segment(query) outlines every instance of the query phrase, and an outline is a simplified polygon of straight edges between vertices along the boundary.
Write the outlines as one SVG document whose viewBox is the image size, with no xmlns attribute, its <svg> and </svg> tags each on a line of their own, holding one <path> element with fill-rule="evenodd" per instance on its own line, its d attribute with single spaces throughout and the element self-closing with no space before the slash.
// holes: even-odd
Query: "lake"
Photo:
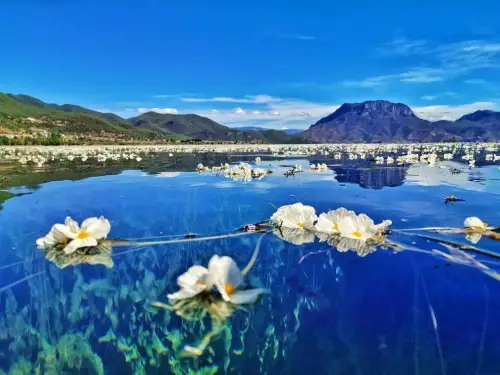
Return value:
<svg viewBox="0 0 500 375">
<path fill-rule="evenodd" d="M 2 151 L 17 167 L 2 171 L 0 223 L 0 374 L 368 374 L 463 375 L 500 374 L 500 242 L 494 239 L 494 228 L 500 227 L 500 160 L 496 160 L 498 145 L 488 146 L 496 151 L 459 146 L 450 157 L 443 157 L 450 145 L 412 148 L 418 160 L 396 159 L 408 153 L 408 148 L 374 146 L 367 151 L 360 148 L 316 146 L 307 155 L 292 148 L 231 150 L 218 153 L 213 150 L 169 154 L 174 148 L 144 155 L 138 149 L 129 161 L 85 162 L 62 157 L 53 161 L 17 163 L 24 151 Z M 344 248 L 337 241 L 311 232 L 289 237 L 285 222 L 277 226 L 268 222 L 278 208 L 300 202 L 315 209 L 316 216 L 341 207 L 368 215 L 376 224 L 389 219 L 392 223 L 371 246 Z M 38 249 L 36 241 L 69 216 L 79 223 L 90 217 L 104 217 L 110 222 L 110 231 L 102 246 L 85 248 L 67 256 L 63 250 Z M 246 278 L 238 292 L 235 285 L 227 284 L 222 292 L 206 280 L 192 284 L 204 291 L 176 304 L 166 296 L 179 290 L 176 279 L 194 265 L 207 267 L 214 255 L 232 258 Z M 466 217 L 477 217 L 489 224 L 492 233 L 462 233 Z M 263 292 L 251 303 L 235 303 L 234 295 L 257 287 Z M 254 170 L 238 176 L 236 168 Z M 435 163 L 424 155 L 437 153 Z M 310 163 L 326 166 L 311 170 Z M 454 230 L 416 229 L 440 227 Z M 475 166 L 466 156 L 473 154 Z"/>
</svg>

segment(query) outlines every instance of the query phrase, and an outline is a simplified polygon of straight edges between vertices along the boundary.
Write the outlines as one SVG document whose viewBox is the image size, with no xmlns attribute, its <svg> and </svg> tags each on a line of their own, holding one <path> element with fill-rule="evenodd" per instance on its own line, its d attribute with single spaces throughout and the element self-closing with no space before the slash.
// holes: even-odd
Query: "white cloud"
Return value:
<svg viewBox="0 0 500 375">
<path fill-rule="evenodd" d="M 490 43 L 480 40 L 468 40 L 454 43 L 442 44 L 435 44 L 421 40 L 412 41 L 407 39 L 401 38 L 388 43 L 377 49 L 378 55 L 387 58 L 393 56 L 415 56 L 426 65 L 411 67 L 405 71 L 391 74 L 375 76 L 356 80 L 348 80 L 341 82 L 344 87 L 372 88 L 390 83 L 399 82 L 411 84 L 421 84 L 447 81 L 485 68 L 500 68 L 500 43 Z"/>
<path fill-rule="evenodd" d="M 450 105 L 419 106 L 412 108 L 416 115 L 420 117 L 431 121 L 446 120 L 456 120 L 464 115 L 480 110 L 488 109 L 493 110 L 498 109 L 497 103 L 493 102 L 475 102 L 475 103 L 452 106 Z"/>
<path fill-rule="evenodd" d="M 154 112 L 162 114 L 178 114 L 178 110 L 174 108 L 140 108 L 137 110 L 141 113 Z"/>
<path fill-rule="evenodd" d="M 267 95 L 263 94 L 261 95 L 247 95 L 242 98 L 226 97 L 199 98 L 182 97 L 180 101 L 187 102 L 199 103 L 208 102 L 234 103 L 243 103 L 262 104 L 276 102 L 278 102 L 282 99 L 274 97 Z"/>
<path fill-rule="evenodd" d="M 422 99 L 430 101 L 437 99 L 437 96 L 432 95 L 428 95 L 426 96 L 422 96 Z"/>
<path fill-rule="evenodd" d="M 411 40 L 404 38 L 398 38 L 386 43 L 377 49 L 378 54 L 384 56 L 396 55 L 400 55 L 404 56 L 407 55 L 411 55 L 421 53 L 427 49 L 428 43 L 426 40 Z"/>
<path fill-rule="evenodd" d="M 341 82 L 342 85 L 346 87 L 372 88 L 383 84 L 393 77 L 393 75 L 386 75 L 384 76 L 375 76 L 360 80 L 348 80 Z"/>
<path fill-rule="evenodd" d="M 317 39 L 313 36 L 300 34 L 276 34 L 275 36 L 279 38 L 287 39 L 291 39 L 305 41 L 311 41 Z"/>
<path fill-rule="evenodd" d="M 239 108 L 235 108 L 234 111 L 235 114 L 246 114 L 246 113 L 242 108 L 238 107 Z"/>
</svg>

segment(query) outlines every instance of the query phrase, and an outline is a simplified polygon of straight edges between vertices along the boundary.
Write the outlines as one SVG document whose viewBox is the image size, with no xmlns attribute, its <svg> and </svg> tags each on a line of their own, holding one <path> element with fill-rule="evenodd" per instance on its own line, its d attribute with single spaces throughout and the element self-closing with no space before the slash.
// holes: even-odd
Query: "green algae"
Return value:
<svg viewBox="0 0 500 375">
<path fill-rule="evenodd" d="M 98 339 L 99 344 L 100 343 L 104 343 L 114 341 L 116 340 L 116 336 L 112 329 L 109 329 L 107 333 L 103 336 Z"/>
</svg>

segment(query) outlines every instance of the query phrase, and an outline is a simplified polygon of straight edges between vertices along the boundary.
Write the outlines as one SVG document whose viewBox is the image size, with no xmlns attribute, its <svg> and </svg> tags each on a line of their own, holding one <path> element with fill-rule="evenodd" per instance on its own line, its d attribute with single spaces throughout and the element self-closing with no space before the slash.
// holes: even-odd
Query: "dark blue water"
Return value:
<svg viewBox="0 0 500 375">
<path fill-rule="evenodd" d="M 469 170 L 462 165 L 449 163 L 465 172 L 453 176 L 448 170 L 425 166 L 379 167 L 369 170 L 333 165 L 327 173 L 304 172 L 285 179 L 281 162 L 264 161 L 264 166 L 272 165 L 274 174 L 248 183 L 191 172 L 152 174 L 136 171 L 75 181 L 53 181 L 4 202 L 0 215 L 0 288 L 27 279 L 0 292 L 0 372 L 16 374 L 224 374 L 439 374 L 460 375 L 500 373 L 500 281 L 478 269 L 431 255 L 431 250 L 449 251 L 442 244 L 394 231 L 388 238 L 412 248 L 396 252 L 381 248 L 363 258 L 353 251 L 341 253 L 324 242 L 296 246 L 268 233 L 263 237 L 257 261 L 247 279 L 252 286 L 270 289 L 256 304 L 234 311 L 221 333 L 214 338 L 202 355 L 194 359 L 182 356 L 184 345 L 196 346 L 211 327 L 210 319 L 189 322 L 169 311 L 150 306 L 155 301 L 167 303 L 167 294 L 177 290 L 176 278 L 193 264 L 206 265 L 213 254 L 231 256 L 242 268 L 248 263 L 261 234 L 207 241 L 139 247 L 115 247 L 113 253 L 114 268 L 86 264 L 60 269 L 45 259 L 43 251 L 36 249 L 35 240 L 48 232 L 51 226 L 69 216 L 80 222 L 88 217 L 103 215 L 113 223 L 109 238 L 133 239 L 194 233 L 199 236 L 231 233 L 242 226 L 269 218 L 279 206 L 299 202 L 313 206 L 318 214 L 342 206 L 370 216 L 377 222 L 391 218 L 394 229 L 434 226 L 460 227 L 467 216 L 477 216 L 492 225 L 500 225 L 500 171 L 496 165 Z M 474 246 L 500 254 L 500 243 L 484 237 Z M 477 259 L 492 271 L 500 269 L 497 258 L 476 254 Z M 467 245 L 463 235 L 427 234 Z M 444 205 L 444 196 L 458 195 L 464 201 Z M 305 168 L 309 161 L 299 160 Z"/>
</svg>

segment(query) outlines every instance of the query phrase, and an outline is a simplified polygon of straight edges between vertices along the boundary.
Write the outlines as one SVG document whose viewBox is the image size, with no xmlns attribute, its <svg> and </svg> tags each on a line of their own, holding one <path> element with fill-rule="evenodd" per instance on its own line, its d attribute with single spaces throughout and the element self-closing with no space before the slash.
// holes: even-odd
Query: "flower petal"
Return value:
<svg viewBox="0 0 500 375">
<path fill-rule="evenodd" d="M 98 220 L 96 217 L 86 219 L 82 224 L 82 229 L 90 234 L 94 238 L 98 240 L 101 239 L 106 238 L 109 233 L 111 229 L 111 224 L 108 220 L 101 216 Z"/>
<path fill-rule="evenodd" d="M 197 285 L 203 287 L 203 289 L 210 287 L 207 284 L 208 270 L 207 268 L 197 265 L 191 267 L 183 274 L 178 277 L 177 280 L 179 287 L 184 288 L 192 287 Z M 205 285 L 207 286 L 202 286 L 201 283 Z"/>
<path fill-rule="evenodd" d="M 220 257 L 218 255 L 214 255 L 209 262 L 208 270 L 209 270 L 209 282 L 215 285 L 225 300 L 234 291 L 243 283 L 244 279 L 242 274 L 234 260 L 231 258 L 226 256 Z"/>
<path fill-rule="evenodd" d="M 167 297 L 171 300 L 175 301 L 177 300 L 181 300 L 191 298 L 197 295 L 203 291 L 203 290 L 200 291 L 196 289 L 187 288 L 183 288 L 178 291 L 172 294 L 168 294 Z"/>
<path fill-rule="evenodd" d="M 65 221 L 65 225 L 71 232 L 76 233 L 80 230 L 78 223 L 68 216 Z"/>
<path fill-rule="evenodd" d="M 51 232 L 52 231 L 54 231 L 54 234 L 60 237 L 68 238 L 71 239 L 75 239 L 77 234 L 76 232 L 72 232 L 70 228 L 63 224 L 55 224 L 52 228 Z"/>
<path fill-rule="evenodd" d="M 89 238 L 81 239 L 75 239 L 70 242 L 64 249 L 65 254 L 71 254 L 80 248 L 97 246 L 97 241 L 96 239 L 92 237 L 87 237 Z"/>
<path fill-rule="evenodd" d="M 250 304 L 255 302 L 261 294 L 268 293 L 270 292 L 266 289 L 261 288 L 258 288 L 254 289 L 240 291 L 237 291 L 231 295 L 229 301 L 234 304 Z"/>
</svg>

